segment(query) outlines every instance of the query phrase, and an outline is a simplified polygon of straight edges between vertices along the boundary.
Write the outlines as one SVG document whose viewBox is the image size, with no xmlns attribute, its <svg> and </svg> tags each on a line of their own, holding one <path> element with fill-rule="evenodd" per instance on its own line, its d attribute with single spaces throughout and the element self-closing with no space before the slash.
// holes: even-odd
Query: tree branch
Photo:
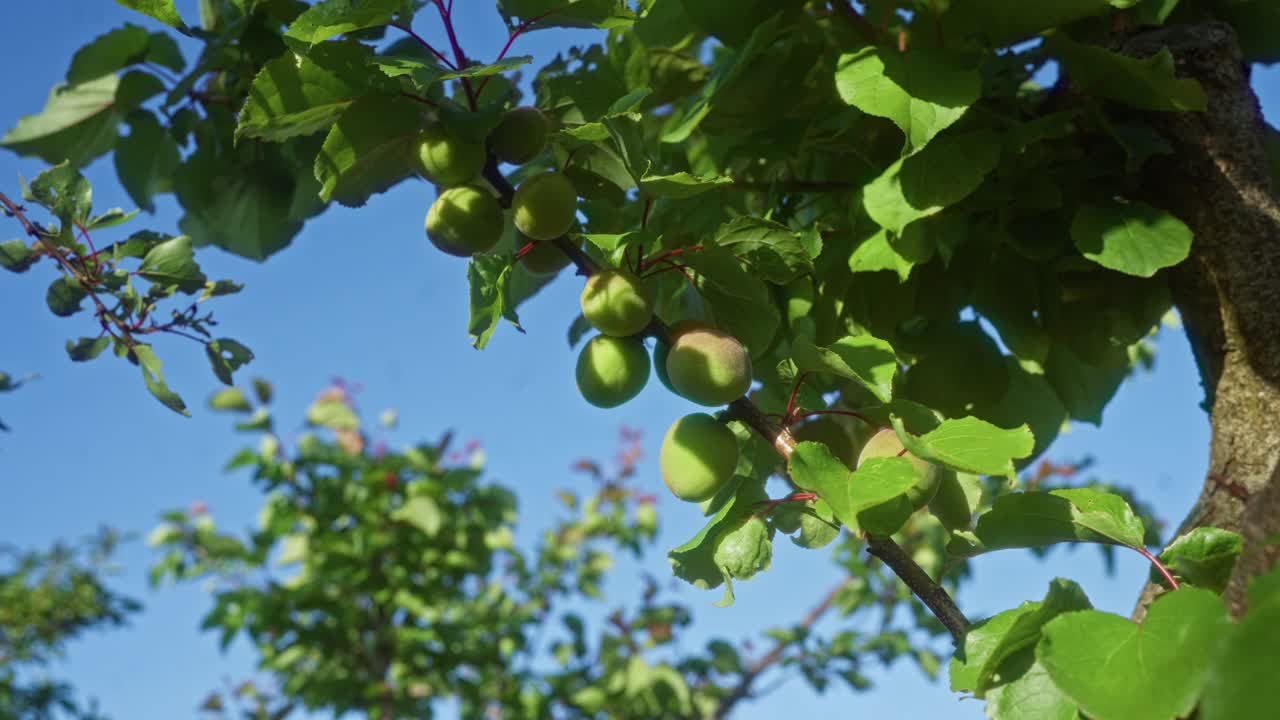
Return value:
<svg viewBox="0 0 1280 720">
<path fill-rule="evenodd" d="M 752 693 L 752 687 L 761 674 L 780 661 L 791 643 L 779 641 L 764 655 L 749 665 L 738 682 L 726 697 L 722 699 L 712 716 L 716 720 L 727 717 L 734 707 L 741 701 L 749 698 Z M 811 627 L 828 611 L 842 590 L 853 581 L 853 577 L 846 577 L 828 592 L 819 603 L 809 610 L 795 627 L 806 629 Z"/>
<path fill-rule="evenodd" d="M 864 534 L 868 552 L 885 563 L 933 613 L 951 634 L 956 645 L 961 645 L 970 624 L 945 589 L 938 584 L 895 542 L 890 537 Z"/>
</svg>

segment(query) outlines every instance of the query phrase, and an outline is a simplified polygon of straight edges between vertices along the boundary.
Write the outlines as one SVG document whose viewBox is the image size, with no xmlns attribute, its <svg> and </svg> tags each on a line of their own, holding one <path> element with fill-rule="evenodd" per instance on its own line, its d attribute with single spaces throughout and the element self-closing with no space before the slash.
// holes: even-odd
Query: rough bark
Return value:
<svg viewBox="0 0 1280 720">
<path fill-rule="evenodd" d="M 1280 530 L 1280 206 L 1264 152 L 1264 124 L 1232 27 L 1214 22 L 1198 25 L 1174 26 L 1143 32 L 1127 40 L 1124 51 L 1135 56 L 1148 56 L 1167 46 L 1173 54 L 1180 75 L 1199 80 L 1209 99 L 1208 110 L 1201 113 L 1153 113 L 1146 119 L 1170 141 L 1175 153 L 1149 162 L 1146 180 L 1153 199 L 1188 223 L 1196 235 L 1190 258 L 1171 273 L 1171 288 L 1201 373 L 1212 426 L 1210 468 L 1200 495 L 1177 534 L 1205 525 L 1238 531 L 1245 537 L 1245 551 L 1225 597 L 1233 617 L 1244 611 L 1244 590 L 1247 579 L 1274 566 L 1280 557 L 1280 545 L 1265 545 L 1265 539 Z M 1160 588 L 1147 585 L 1134 616 L 1140 618 Z"/>
</svg>

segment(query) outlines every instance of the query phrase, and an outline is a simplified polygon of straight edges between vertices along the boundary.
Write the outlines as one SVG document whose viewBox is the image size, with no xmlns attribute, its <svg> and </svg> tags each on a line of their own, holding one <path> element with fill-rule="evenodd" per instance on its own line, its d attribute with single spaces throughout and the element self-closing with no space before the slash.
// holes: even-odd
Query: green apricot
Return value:
<svg viewBox="0 0 1280 720">
<path fill-rule="evenodd" d="M 942 476 L 938 467 L 907 452 L 901 456 L 909 460 L 916 469 L 918 480 L 906 493 L 908 499 L 915 510 L 923 508 L 936 494 Z M 858 461 L 859 465 L 871 458 L 898 457 L 904 448 L 894 429 L 887 428 L 879 431 L 869 439 L 859 455 Z"/>
<path fill-rule="evenodd" d="M 606 270 L 589 277 L 581 295 L 581 308 L 586 319 L 603 334 L 618 337 L 633 335 L 644 329 L 653 318 L 653 307 L 652 294 L 639 278 L 633 274 L 618 270 Z"/>
<path fill-rule="evenodd" d="M 536 158 L 545 147 L 550 125 L 546 115 L 535 107 L 520 107 L 507 112 L 499 124 L 490 135 L 488 143 L 490 148 L 501 161 L 512 164 L 524 164 Z"/>
<path fill-rule="evenodd" d="M 517 229 L 534 240 L 552 240 L 566 233 L 572 226 L 576 216 L 577 204 L 576 192 L 572 184 L 564 174 L 557 172 L 548 172 L 532 176 L 525 180 L 516 191 L 512 200 L 513 219 Z"/>
<path fill-rule="evenodd" d="M 418 157 L 423 174 L 429 180 L 443 187 L 452 187 L 465 184 L 475 179 L 482 172 L 485 160 L 485 151 L 483 145 L 466 141 L 453 135 L 442 125 L 436 124 L 428 127 L 420 133 L 417 149 Z"/>
<path fill-rule="evenodd" d="M 549 242 L 535 242 L 534 247 L 520 258 L 520 263 L 529 274 L 539 277 L 547 277 L 555 274 L 571 263 L 570 258 L 553 243 Z M 524 236 L 518 236 L 515 247 L 521 248 L 530 242 L 530 239 Z"/>
<path fill-rule="evenodd" d="M 973 510 L 956 473 L 949 470 L 942 472 L 937 492 L 928 504 L 929 510 L 947 530 L 967 529 L 971 525 Z"/>
<path fill-rule="evenodd" d="M 576 379 L 581 394 L 586 401 L 597 407 L 608 408 L 619 406 L 637 395 L 646 384 L 650 373 L 649 357 L 642 341 L 638 338 L 619 338 L 601 335 L 593 338 L 585 345 L 579 356 L 576 367 Z"/>
<path fill-rule="evenodd" d="M 439 249 L 451 255 L 465 257 L 492 250 L 501 238 L 504 226 L 503 212 L 497 201 L 492 195 L 472 187 L 458 187 L 441 192 L 426 214 L 425 227 L 428 238 Z"/>
<path fill-rule="evenodd" d="M 737 466 L 739 451 L 737 438 L 727 426 L 706 413 L 694 413 L 681 418 L 671 425 L 664 437 L 659 454 L 660 470 L 667 488 L 680 499 L 691 502 L 703 502 L 712 498 L 732 477 Z"/>
<path fill-rule="evenodd" d="M 851 468 L 856 467 L 858 459 L 858 451 L 854 438 L 844 424 L 830 416 L 821 416 L 791 428 L 790 433 L 797 442 L 811 441 L 824 444 L 835 458 Z"/>
<path fill-rule="evenodd" d="M 704 325 L 691 323 L 679 333 L 674 334 L 666 363 L 667 377 L 678 394 L 693 402 L 707 406 L 725 405 L 745 395 L 750 387 L 752 375 L 751 359 L 746 349 L 737 339 L 716 329 Z"/>
</svg>

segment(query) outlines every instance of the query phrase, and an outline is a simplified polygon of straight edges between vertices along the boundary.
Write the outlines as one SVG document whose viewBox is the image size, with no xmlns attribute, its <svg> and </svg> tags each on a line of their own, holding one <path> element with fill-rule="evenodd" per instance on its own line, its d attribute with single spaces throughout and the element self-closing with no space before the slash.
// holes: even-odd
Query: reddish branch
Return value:
<svg viewBox="0 0 1280 720">
<path fill-rule="evenodd" d="M 791 643 L 780 641 L 766 654 L 748 666 L 738 683 L 720 703 L 712 717 L 718 719 L 727 717 L 736 704 L 751 696 L 753 686 L 760 675 L 783 659 L 786 651 Z M 853 577 L 846 577 L 826 594 L 824 598 L 803 617 L 796 627 L 802 629 L 809 629 L 829 610 L 842 590 L 853 581 Z"/>
</svg>

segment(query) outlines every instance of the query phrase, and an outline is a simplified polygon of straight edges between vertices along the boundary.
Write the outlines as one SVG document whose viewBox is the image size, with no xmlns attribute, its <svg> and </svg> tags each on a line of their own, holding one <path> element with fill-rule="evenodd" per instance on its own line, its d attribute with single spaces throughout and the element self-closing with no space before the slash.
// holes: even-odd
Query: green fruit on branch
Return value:
<svg viewBox="0 0 1280 720">
<path fill-rule="evenodd" d="M 703 324 L 689 323 L 673 334 L 671 346 L 666 359 L 667 378 L 678 394 L 693 402 L 707 406 L 725 405 L 745 395 L 751 386 L 752 370 L 750 357 L 744 345 L 732 336 Z"/>
<path fill-rule="evenodd" d="M 826 445 L 831 454 L 851 469 L 857 466 L 858 458 L 858 450 L 854 437 L 841 421 L 829 416 L 820 416 L 790 428 L 790 433 L 797 442 L 813 441 Z"/>
<path fill-rule="evenodd" d="M 639 338 L 619 338 L 602 335 L 593 338 L 585 345 L 578 358 L 576 369 L 577 384 L 584 399 L 595 407 L 608 408 L 619 406 L 637 395 L 646 384 L 650 373 L 650 361 L 645 347 Z"/>
<path fill-rule="evenodd" d="M 432 204 L 425 219 L 425 228 L 429 239 L 439 249 L 454 256 L 465 257 L 492 250 L 500 240 L 504 229 L 504 219 L 502 210 L 495 198 L 486 192 L 470 187 L 460 187 L 443 191 Z"/>
<path fill-rule="evenodd" d="M 633 274 L 618 270 L 606 270 L 589 277 L 581 295 L 581 308 L 584 316 L 597 330 L 606 335 L 618 337 L 633 335 L 644 329 L 653 318 L 653 307 L 652 294 L 638 277 Z"/>
<path fill-rule="evenodd" d="M 481 174 L 485 160 L 485 151 L 483 145 L 466 141 L 453 135 L 442 125 L 436 124 L 429 127 L 420 134 L 417 151 L 422 172 L 427 179 L 443 187 L 452 187 L 469 183 Z"/>
<path fill-rule="evenodd" d="M 869 439 L 859 455 L 858 461 L 859 465 L 871 458 L 896 457 L 900 456 L 908 459 L 917 471 L 917 482 L 905 493 L 915 511 L 923 508 L 936 494 L 941 478 L 941 473 L 938 467 L 909 453 L 903 453 L 904 447 L 893 429 L 886 428 L 879 431 Z"/>
<path fill-rule="evenodd" d="M 534 240 L 551 240 L 565 234 L 572 226 L 576 216 L 577 206 L 576 192 L 572 184 L 564 174 L 557 172 L 548 172 L 533 176 L 524 181 L 515 192 L 512 201 L 513 219 L 518 230 Z"/>
<path fill-rule="evenodd" d="M 532 275 L 539 277 L 547 277 L 555 274 L 569 265 L 571 261 L 569 257 L 552 242 L 535 242 L 531 250 L 527 252 L 520 258 L 520 262 L 524 269 Z M 516 244 L 517 248 L 522 248 L 532 240 L 524 236 L 518 236 Z"/>
<path fill-rule="evenodd" d="M 491 150 L 501 161 L 512 164 L 525 164 L 538 156 L 545 147 L 550 125 L 547 116 L 535 107 L 520 107 L 507 112 L 500 123 L 491 133 L 488 143 Z"/>
<path fill-rule="evenodd" d="M 929 510 L 947 530 L 966 529 L 970 527 L 974 510 L 957 474 L 949 470 L 944 470 L 941 475 L 937 492 L 928 504 Z"/>
<path fill-rule="evenodd" d="M 694 413 L 681 418 L 671 425 L 663 439 L 659 458 L 660 470 L 665 484 L 673 494 L 684 501 L 701 502 L 711 499 L 732 477 L 738 461 L 739 448 L 736 435 L 725 425 L 706 413 Z"/>
</svg>

